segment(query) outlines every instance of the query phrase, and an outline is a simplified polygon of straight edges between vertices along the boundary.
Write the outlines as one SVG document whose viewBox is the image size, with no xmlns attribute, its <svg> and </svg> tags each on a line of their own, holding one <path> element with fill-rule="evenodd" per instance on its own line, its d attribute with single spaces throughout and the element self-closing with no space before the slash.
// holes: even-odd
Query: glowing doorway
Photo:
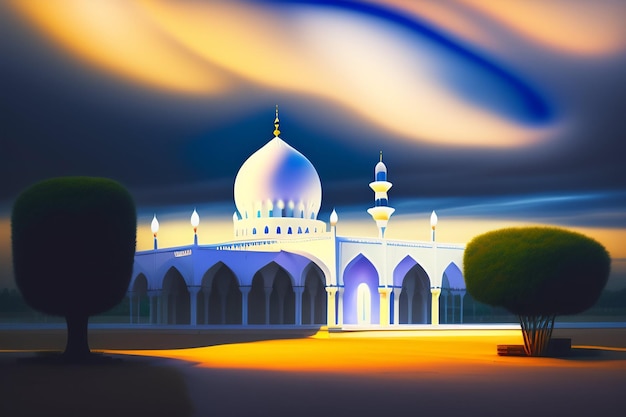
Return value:
<svg viewBox="0 0 626 417">
<path fill-rule="evenodd" d="M 371 296 L 369 286 L 365 283 L 361 283 L 357 288 L 357 324 L 362 325 L 371 324 Z"/>
</svg>

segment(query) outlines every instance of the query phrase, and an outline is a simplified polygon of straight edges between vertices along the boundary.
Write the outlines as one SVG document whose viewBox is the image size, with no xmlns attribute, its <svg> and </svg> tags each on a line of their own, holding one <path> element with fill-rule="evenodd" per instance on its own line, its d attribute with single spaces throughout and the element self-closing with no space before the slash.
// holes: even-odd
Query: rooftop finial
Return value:
<svg viewBox="0 0 626 417">
<path fill-rule="evenodd" d="M 278 106 L 279 105 L 276 105 L 274 126 L 275 126 L 275 129 L 273 133 L 274 133 L 275 137 L 278 137 L 280 133 L 279 126 Z"/>
<path fill-rule="evenodd" d="M 382 162 L 383 156 L 383 152 L 381 149 L 380 154 L 380 162 Z"/>
</svg>

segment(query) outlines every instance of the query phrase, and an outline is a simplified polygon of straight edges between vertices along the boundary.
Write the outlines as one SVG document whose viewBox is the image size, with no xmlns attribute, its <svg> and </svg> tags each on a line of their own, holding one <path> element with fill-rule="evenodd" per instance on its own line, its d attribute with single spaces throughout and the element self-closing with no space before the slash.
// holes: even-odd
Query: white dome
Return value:
<svg viewBox="0 0 626 417">
<path fill-rule="evenodd" d="M 264 217 L 291 217 L 311 219 L 316 219 L 321 205 L 321 183 L 317 172 L 309 160 L 302 154 L 278 137 L 275 137 L 248 158 L 241 167 L 235 179 L 234 188 L 234 198 L 237 209 L 242 219 Z"/>
</svg>

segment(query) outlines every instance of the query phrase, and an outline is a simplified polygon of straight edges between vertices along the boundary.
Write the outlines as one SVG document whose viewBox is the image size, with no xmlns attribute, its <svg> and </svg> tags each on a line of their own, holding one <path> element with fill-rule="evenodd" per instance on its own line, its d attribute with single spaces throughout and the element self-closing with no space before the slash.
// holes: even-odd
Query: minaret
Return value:
<svg viewBox="0 0 626 417">
<path fill-rule="evenodd" d="M 375 168 L 375 180 L 369 184 L 370 188 L 375 192 L 375 207 L 368 209 L 368 212 L 376 222 L 379 232 L 379 237 L 384 238 L 385 231 L 389 219 L 395 210 L 394 208 L 388 206 L 388 200 L 387 191 L 392 187 L 392 183 L 387 181 L 387 169 L 385 165 L 382 161 L 382 150 L 380 153 L 380 160 Z"/>
</svg>

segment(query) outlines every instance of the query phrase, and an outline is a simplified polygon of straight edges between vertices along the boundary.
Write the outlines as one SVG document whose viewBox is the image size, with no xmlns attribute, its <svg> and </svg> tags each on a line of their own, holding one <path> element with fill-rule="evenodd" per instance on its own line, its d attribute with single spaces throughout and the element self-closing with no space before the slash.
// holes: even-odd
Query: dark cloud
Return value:
<svg viewBox="0 0 626 417">
<path fill-rule="evenodd" d="M 626 170 L 623 162 L 626 146 L 624 56 L 596 63 L 576 60 L 577 68 L 562 66 L 560 78 L 551 67 L 548 79 L 526 83 L 500 67 L 466 51 L 464 56 L 473 58 L 474 65 L 490 69 L 480 77 L 495 75 L 524 96 L 525 111 L 536 120 L 558 119 L 566 125 L 563 133 L 532 146 L 500 149 L 440 146 L 399 138 L 352 115 L 335 114 L 323 99 L 251 86 L 242 81 L 242 87 L 228 96 L 216 98 L 178 95 L 151 90 L 98 71 L 65 55 L 28 27 L 3 18 L 0 45 L 0 92 L 1 141 L 0 166 L 0 202 L 9 203 L 22 188 L 40 179 L 62 175 L 94 175 L 115 178 L 131 188 L 142 205 L 232 201 L 233 178 L 242 162 L 271 137 L 274 102 L 282 104 L 281 127 L 284 139 L 308 157 L 318 169 L 324 188 L 324 208 L 348 203 L 367 204 L 372 196 L 368 187 L 379 150 L 383 150 L 393 186 L 391 198 L 423 198 L 447 196 L 478 197 L 544 195 L 554 193 L 620 192 L 626 189 Z M 359 10 L 416 30 L 416 22 L 385 9 L 362 6 Z M 457 91 L 476 77 L 452 80 L 451 90 Z M 619 199 L 607 203 L 615 212 L 624 209 L 624 201 Z M 481 95 L 481 84 L 466 94 Z M 431 28 L 429 33 L 442 42 L 443 37 Z"/>
</svg>

